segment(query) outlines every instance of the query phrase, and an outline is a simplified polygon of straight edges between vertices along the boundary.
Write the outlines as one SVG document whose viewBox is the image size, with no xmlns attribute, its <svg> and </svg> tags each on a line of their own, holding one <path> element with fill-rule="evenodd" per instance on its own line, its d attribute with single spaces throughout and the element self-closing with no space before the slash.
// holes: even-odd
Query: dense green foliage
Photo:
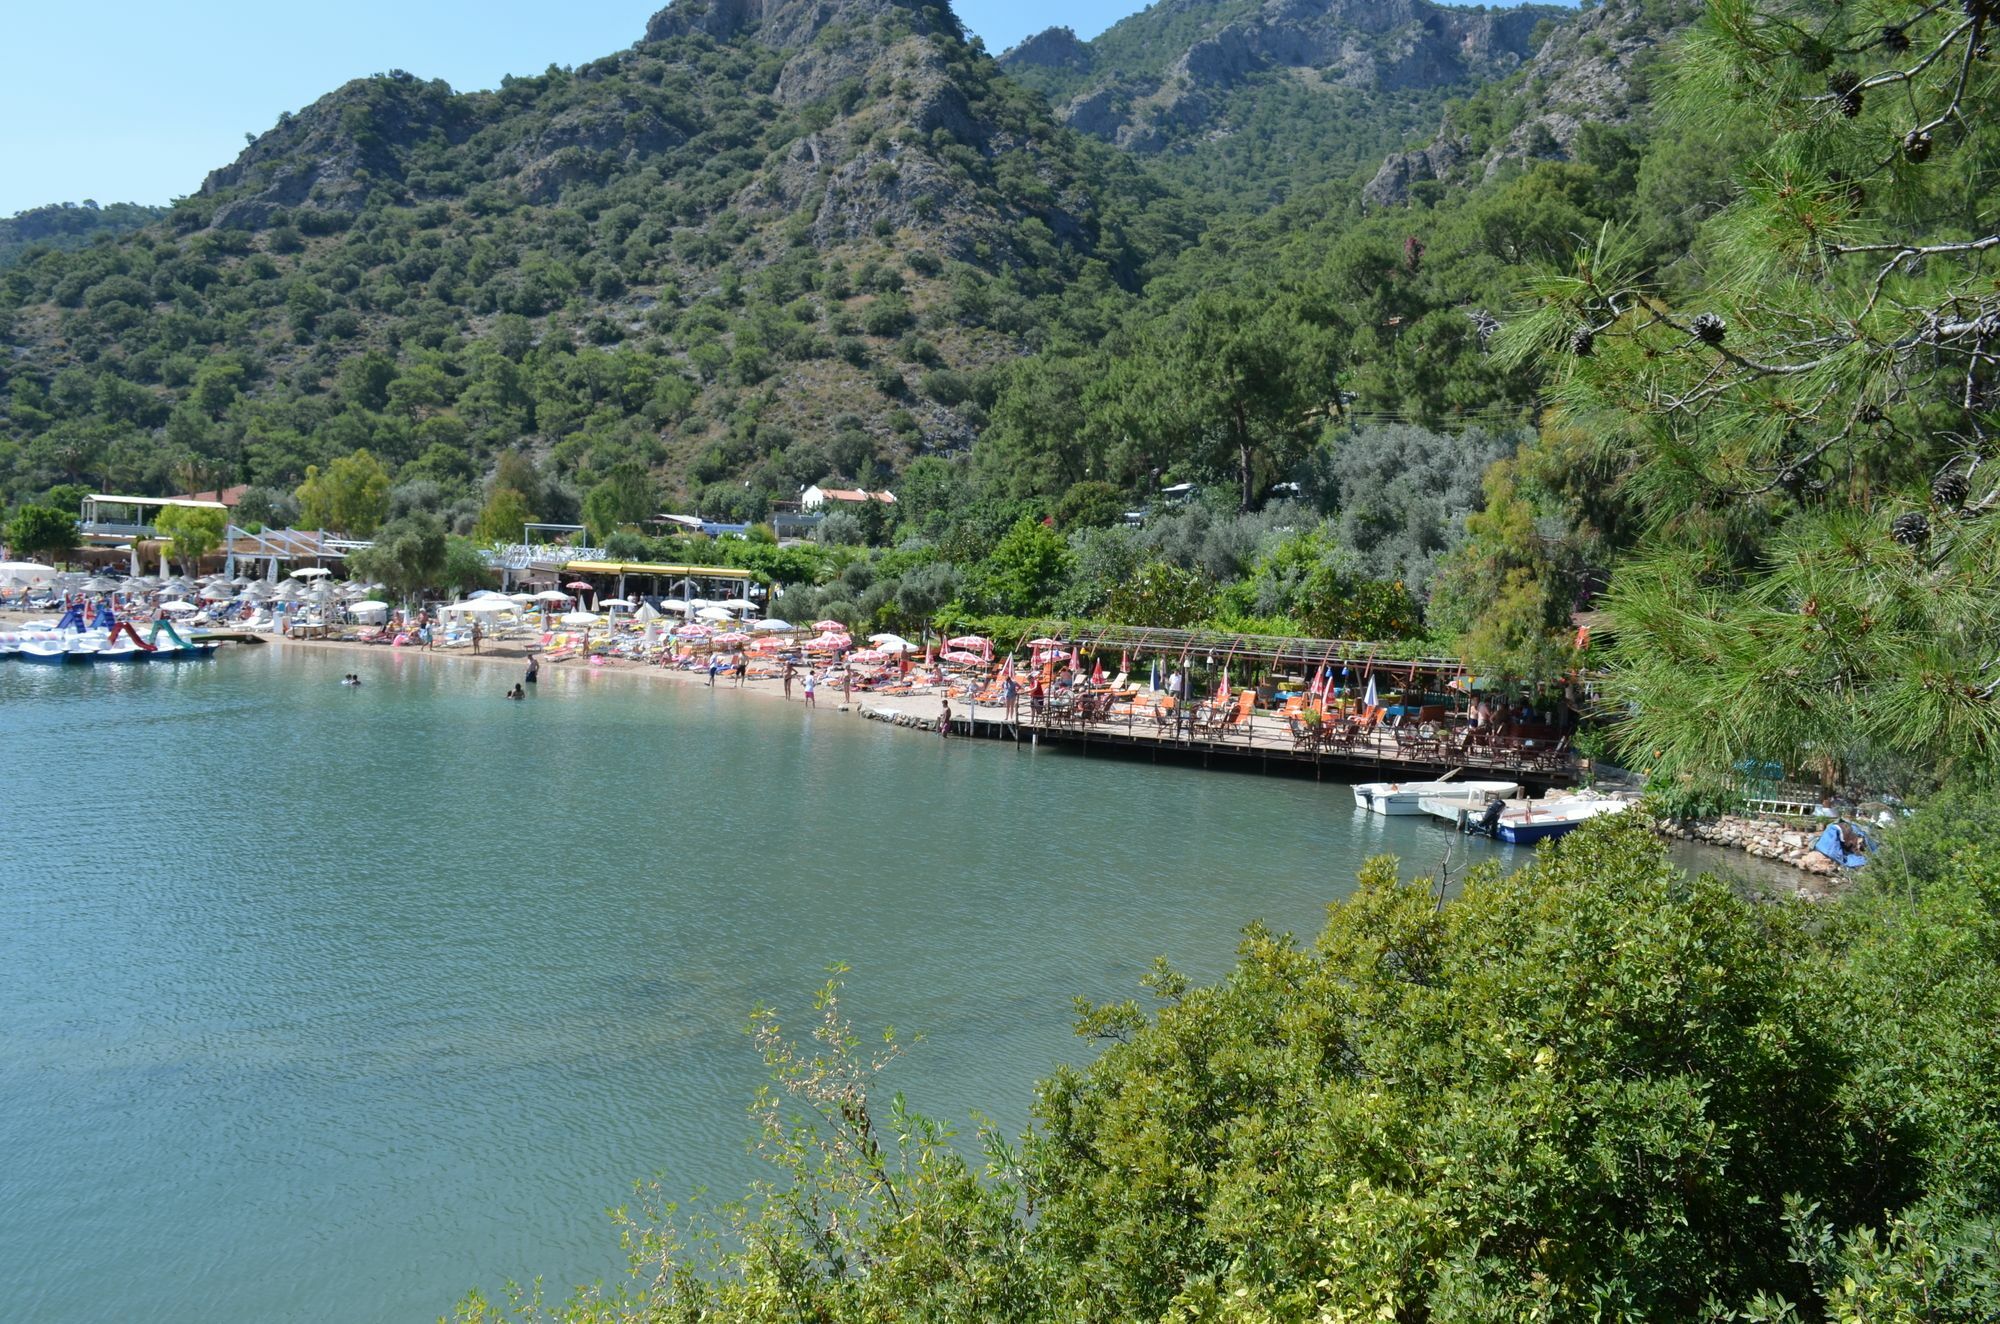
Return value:
<svg viewBox="0 0 2000 1324">
<path fill-rule="evenodd" d="M 89 200 L 80 204 L 66 204 L 37 207 L 0 220 L 0 269 L 33 257 L 43 248 L 67 249 L 81 247 L 96 241 L 100 236 L 109 237 L 146 227 L 164 217 L 167 209 L 124 203 L 103 206 Z"/>
<path fill-rule="evenodd" d="M 773 1178 L 713 1223 L 669 1208 L 628 1215 L 635 1280 L 525 1317 L 573 1320 L 1490 1320 L 1986 1320 L 2000 1304 L 2000 821 L 1990 800 L 1946 800 L 1899 832 L 1859 893 L 1819 910 L 1752 901 L 1674 871 L 1635 821 L 1588 828 L 1513 876 L 1477 870 L 1449 904 L 1431 880 L 1400 881 L 1392 861 L 1374 862 L 1313 944 L 1252 928 L 1226 981 L 1200 988 L 1163 965 L 1147 981 L 1154 1005 L 1080 1007 L 1079 1031 L 1109 1047 L 1087 1068 L 1060 1070 L 1040 1087 L 1036 1129 L 1016 1145 L 988 1132 L 977 1156 L 869 1085 L 897 1049 L 863 1044 L 827 992 L 811 1044 L 792 1043 L 768 1012 L 754 1023 L 775 1083 L 755 1108 Z M 475 1298 L 460 1319 L 502 1318 Z"/>
</svg>

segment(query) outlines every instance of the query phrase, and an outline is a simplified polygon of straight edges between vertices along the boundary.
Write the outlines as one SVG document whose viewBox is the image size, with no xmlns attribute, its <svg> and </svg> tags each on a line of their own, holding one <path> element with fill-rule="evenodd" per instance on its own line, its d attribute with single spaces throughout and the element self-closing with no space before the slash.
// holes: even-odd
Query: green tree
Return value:
<svg viewBox="0 0 2000 1324">
<path fill-rule="evenodd" d="M 461 597 L 467 593 L 492 586 L 494 575 L 479 544 L 471 539 L 452 535 L 447 537 L 444 562 L 438 573 L 438 584 L 454 597 Z"/>
<path fill-rule="evenodd" d="M 81 541 L 78 520 L 64 510 L 48 506 L 26 505 L 17 510 L 6 525 L 6 540 L 14 555 L 27 558 L 47 557 L 59 564 L 64 563 Z"/>
<path fill-rule="evenodd" d="M 1145 419 L 1178 455 L 1237 475 L 1241 510 L 1249 510 L 1259 502 L 1259 474 L 1287 473 L 1307 451 L 1338 396 L 1331 337 L 1289 307 L 1231 294 L 1203 294 L 1192 301 L 1170 329 L 1158 333 L 1153 352 L 1132 364 L 1135 378 L 1127 388 L 1140 398 Z"/>
<path fill-rule="evenodd" d="M 1069 581 L 1074 559 L 1064 539 L 1041 521 L 1024 516 L 1001 538 L 985 561 L 975 568 L 972 580 L 974 591 L 995 610 L 1018 615 L 1028 615 L 1045 609 Z"/>
<path fill-rule="evenodd" d="M 512 544 L 525 536 L 524 526 L 535 519 L 524 496 L 513 488 L 495 487 L 481 511 L 475 531 L 479 540 L 488 544 Z"/>
<path fill-rule="evenodd" d="M 156 530 L 169 542 L 171 555 L 180 561 L 186 575 L 199 574 L 199 562 L 222 545 L 227 525 L 226 513 L 220 510 L 181 506 L 168 506 L 161 511 L 155 523 Z"/>
<path fill-rule="evenodd" d="M 594 542 L 598 543 L 621 526 L 639 523 L 659 515 L 659 496 L 656 482 L 644 468 L 635 464 L 620 464 L 590 490 L 584 501 L 584 521 Z"/>
<path fill-rule="evenodd" d="M 1104 608 L 1105 617 L 1117 623 L 1158 628 L 1190 628 L 1207 618 L 1214 609 L 1215 595 L 1212 586 L 1198 573 L 1155 560 L 1140 568 L 1136 575 L 1113 586 Z"/>
<path fill-rule="evenodd" d="M 323 472 L 317 465 L 308 468 L 305 482 L 296 491 L 302 525 L 339 532 L 363 540 L 373 535 L 387 515 L 390 479 L 387 471 L 371 452 L 364 448 L 332 461 Z"/>
<path fill-rule="evenodd" d="M 382 528 L 371 547 L 354 554 L 350 561 L 351 570 L 359 576 L 380 582 L 406 600 L 418 597 L 428 588 L 444 586 L 450 555 L 450 541 L 442 521 L 428 513 L 416 513 L 397 520 Z"/>
<path fill-rule="evenodd" d="M 1128 504 L 1122 492 L 1111 484 L 1100 481 L 1087 481 L 1073 486 L 1058 500 L 1053 513 L 1059 528 L 1065 531 L 1111 527 L 1122 523 Z"/>
<path fill-rule="evenodd" d="M 1689 124 L 1745 116 L 1760 125 L 1762 148 L 1737 176 L 1737 199 L 1702 227 L 1696 243 L 1719 267 L 1714 282 L 1677 288 L 1627 236 L 1611 231 L 1535 284 L 1540 309 L 1509 334 L 1511 361 L 1555 364 L 1565 407 L 1630 447 L 1618 482 L 1650 528 L 1641 556 L 1617 570 L 1608 607 L 1615 629 L 1607 697 L 1628 711 L 1627 752 L 1668 770 L 1726 769 L 1742 759 L 1838 764 L 1860 742 L 1920 769 L 2000 766 L 2000 488 L 1994 481 L 1996 328 L 1990 254 L 1997 247 L 1990 170 L 1996 143 L 1982 110 L 2000 93 L 2000 68 L 1985 55 L 1994 20 L 1986 4 L 1829 6 L 1797 0 L 1731 0 L 1713 7 L 1678 63 L 1674 112 Z"/>
</svg>

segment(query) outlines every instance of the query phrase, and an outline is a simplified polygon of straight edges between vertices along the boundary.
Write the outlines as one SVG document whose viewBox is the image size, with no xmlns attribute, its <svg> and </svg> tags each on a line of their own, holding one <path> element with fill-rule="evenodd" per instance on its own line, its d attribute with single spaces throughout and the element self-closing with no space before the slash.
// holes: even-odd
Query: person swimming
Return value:
<svg viewBox="0 0 2000 1324">
<path fill-rule="evenodd" d="M 518 684 L 503 697 L 509 700 L 524 700 L 526 696 L 524 685 Z"/>
<path fill-rule="evenodd" d="M 345 675 L 340 682 L 342 686 L 351 687 L 358 687 L 363 683 L 357 674 L 350 673 Z"/>
</svg>

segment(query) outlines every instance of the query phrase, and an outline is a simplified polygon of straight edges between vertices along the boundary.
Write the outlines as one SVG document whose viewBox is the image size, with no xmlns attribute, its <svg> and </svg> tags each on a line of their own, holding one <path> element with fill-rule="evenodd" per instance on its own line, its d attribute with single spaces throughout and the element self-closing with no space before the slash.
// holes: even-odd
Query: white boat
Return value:
<svg viewBox="0 0 2000 1324">
<path fill-rule="evenodd" d="M 1361 783 L 1353 788 L 1356 807 L 1374 813 L 1390 816 L 1412 816 L 1424 813 L 1420 802 L 1426 797 L 1449 796 L 1456 798 L 1476 798 L 1481 801 L 1496 799 L 1508 800 L 1519 795 L 1522 789 L 1519 783 L 1497 781 L 1460 781 L 1392 782 Z"/>
<path fill-rule="evenodd" d="M 35 639 L 21 643 L 17 655 L 22 662 L 49 665 L 68 664 L 72 659 L 72 654 L 65 641 L 58 639 Z"/>
<path fill-rule="evenodd" d="M 1629 800 L 1578 798 L 1540 802 L 1477 818 L 1467 817 L 1463 826 L 1467 831 L 1490 836 L 1509 844 L 1528 845 L 1563 836 L 1596 818 L 1622 813 L 1633 806 Z"/>
</svg>

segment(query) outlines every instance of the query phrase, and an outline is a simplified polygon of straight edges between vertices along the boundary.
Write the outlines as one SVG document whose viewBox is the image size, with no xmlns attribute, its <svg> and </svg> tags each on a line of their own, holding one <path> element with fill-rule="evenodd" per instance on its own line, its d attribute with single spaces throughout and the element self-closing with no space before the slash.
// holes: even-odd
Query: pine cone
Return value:
<svg viewBox="0 0 2000 1324">
<path fill-rule="evenodd" d="M 1955 471 L 1949 471 L 1938 476 L 1934 481 L 1931 488 L 1932 501 L 1939 507 L 1948 510 L 1961 509 L 1970 494 L 1970 484 L 1966 475 Z"/>
<path fill-rule="evenodd" d="M 1594 352 L 1595 332 L 1587 327 L 1578 327 L 1571 337 L 1570 346 L 1571 351 L 1577 358 L 1590 358 Z"/>
<path fill-rule="evenodd" d="M 1914 130 L 1905 135 L 1902 146 L 1905 157 L 1913 164 L 1921 164 L 1930 157 L 1934 144 L 1932 134 L 1926 131 Z"/>
<path fill-rule="evenodd" d="M 1992 20 L 2000 10 L 2000 4 L 1993 0 L 1963 0 L 1962 8 L 1967 18 L 1978 20 Z"/>
<path fill-rule="evenodd" d="M 1902 27 L 1891 25 L 1883 27 L 1880 39 L 1881 45 L 1891 53 L 1899 54 L 1907 52 L 1911 45 L 1910 39 Z"/>
<path fill-rule="evenodd" d="M 1826 81 L 1830 92 L 1837 96 L 1845 96 L 1858 90 L 1861 79 L 1854 70 L 1842 68 L 1829 73 Z"/>
<path fill-rule="evenodd" d="M 1713 313 L 1704 313 L 1697 316 L 1691 324 L 1691 328 L 1697 339 L 1710 346 L 1721 346 L 1727 335 L 1727 323 L 1719 316 Z"/>
<path fill-rule="evenodd" d="M 1919 548 L 1928 543 L 1931 533 L 1929 521 L 1922 513 L 1913 512 L 1898 517 L 1891 525 L 1891 537 L 1898 543 L 1909 548 Z"/>
<path fill-rule="evenodd" d="M 1871 404 L 1863 406 L 1858 412 L 1857 418 L 1862 424 L 1871 426 L 1881 422 L 1884 416 L 1880 407 Z"/>
</svg>

